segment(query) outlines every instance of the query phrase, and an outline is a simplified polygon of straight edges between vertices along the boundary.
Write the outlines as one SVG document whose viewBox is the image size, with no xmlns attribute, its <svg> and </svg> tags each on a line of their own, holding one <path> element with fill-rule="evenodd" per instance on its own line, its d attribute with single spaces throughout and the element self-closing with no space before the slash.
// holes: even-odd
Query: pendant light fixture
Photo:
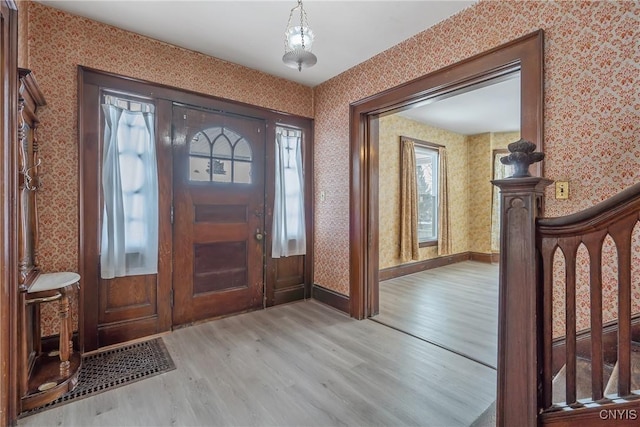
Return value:
<svg viewBox="0 0 640 427">
<path fill-rule="evenodd" d="M 317 63 L 317 58 L 311 51 L 314 38 L 314 34 L 308 24 L 306 13 L 303 8 L 302 0 L 298 0 L 298 5 L 291 10 L 285 34 L 284 44 L 285 52 L 282 59 L 285 64 L 292 68 L 296 68 L 300 71 L 304 68 L 311 67 Z"/>
</svg>

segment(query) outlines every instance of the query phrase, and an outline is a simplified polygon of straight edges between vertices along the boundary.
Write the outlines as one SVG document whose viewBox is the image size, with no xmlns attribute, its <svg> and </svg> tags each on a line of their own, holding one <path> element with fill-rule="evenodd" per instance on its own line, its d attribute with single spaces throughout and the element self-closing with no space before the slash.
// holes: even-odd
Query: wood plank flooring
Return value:
<svg viewBox="0 0 640 427">
<path fill-rule="evenodd" d="M 380 302 L 380 314 L 373 319 L 379 322 L 472 358 L 494 368 L 497 367 L 498 265 L 471 261 L 466 261 L 380 282 L 379 290 Z"/>
<path fill-rule="evenodd" d="M 196 325 L 174 331 L 163 338 L 177 366 L 176 370 L 21 419 L 19 426 L 286 426 L 469 426 L 495 399 L 496 374 L 494 370 L 370 320 L 356 321 L 316 301 L 303 301 Z"/>
</svg>

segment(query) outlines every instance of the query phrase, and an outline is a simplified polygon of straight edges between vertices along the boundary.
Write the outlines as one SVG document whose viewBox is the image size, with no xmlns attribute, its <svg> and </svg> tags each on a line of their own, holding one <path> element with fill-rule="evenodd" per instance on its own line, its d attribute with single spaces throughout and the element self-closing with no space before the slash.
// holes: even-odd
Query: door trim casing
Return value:
<svg viewBox="0 0 640 427">
<path fill-rule="evenodd" d="M 358 319 L 370 317 L 378 313 L 378 271 L 379 267 L 378 250 L 379 245 L 378 202 L 378 164 L 377 117 L 382 114 L 407 108 L 410 104 L 427 99 L 435 99 L 448 96 L 453 92 L 461 92 L 470 86 L 483 83 L 517 70 L 521 72 L 521 137 L 536 144 L 538 152 L 543 150 L 543 43 L 543 30 L 538 30 L 515 40 L 362 100 L 350 104 L 350 242 L 350 315 Z M 532 174 L 542 176 L 542 163 L 537 163 Z"/>
<path fill-rule="evenodd" d="M 1 117 L 0 131 L 2 139 L 0 150 L 0 195 L 1 199 L 0 218 L 0 325 L 2 332 L 0 336 L 0 425 L 14 424 L 20 409 L 20 403 L 18 373 L 23 362 L 19 360 L 18 339 L 19 330 L 18 319 L 19 310 L 18 277 L 17 207 L 18 145 L 18 95 L 19 87 L 18 64 L 18 10 L 16 2 L 12 0 L 2 0 L 0 4 L 0 19 L 2 23 L 0 78 L 2 79 L 0 113 Z"/>
</svg>

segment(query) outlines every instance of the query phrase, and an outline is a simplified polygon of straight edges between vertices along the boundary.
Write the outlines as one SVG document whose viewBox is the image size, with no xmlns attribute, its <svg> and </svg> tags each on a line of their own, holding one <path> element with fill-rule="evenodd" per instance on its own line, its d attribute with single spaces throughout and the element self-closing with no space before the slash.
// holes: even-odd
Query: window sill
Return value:
<svg viewBox="0 0 640 427">
<path fill-rule="evenodd" d="M 420 248 L 427 247 L 431 247 L 439 245 L 437 240 L 435 240 L 433 241 L 420 242 L 419 245 Z"/>
</svg>

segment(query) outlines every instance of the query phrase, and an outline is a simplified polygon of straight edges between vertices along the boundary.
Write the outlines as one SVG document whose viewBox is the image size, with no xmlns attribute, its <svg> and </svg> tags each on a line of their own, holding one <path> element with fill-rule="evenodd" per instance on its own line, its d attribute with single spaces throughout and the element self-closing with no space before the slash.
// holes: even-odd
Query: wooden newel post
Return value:
<svg viewBox="0 0 640 427">
<path fill-rule="evenodd" d="M 491 181 L 501 190 L 501 229 L 500 252 L 499 302 L 498 349 L 496 420 L 498 427 L 537 427 L 539 367 L 541 363 L 540 346 L 542 329 L 541 308 L 541 291 L 537 285 L 538 258 L 536 253 L 535 220 L 540 215 L 545 188 L 552 182 L 543 178 L 530 176 L 528 170 L 529 164 L 542 160 L 543 154 L 535 151 L 535 144 L 521 140 L 509 145 L 510 155 L 502 158 L 501 163 L 515 165 L 515 174 L 509 178 Z"/>
</svg>

